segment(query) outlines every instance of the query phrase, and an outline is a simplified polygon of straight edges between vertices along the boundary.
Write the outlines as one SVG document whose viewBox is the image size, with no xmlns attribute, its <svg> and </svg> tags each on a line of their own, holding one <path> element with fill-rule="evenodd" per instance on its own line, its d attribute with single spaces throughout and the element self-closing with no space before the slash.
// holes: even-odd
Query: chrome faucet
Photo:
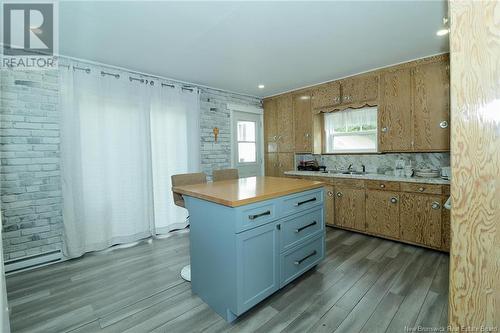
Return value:
<svg viewBox="0 0 500 333">
<path fill-rule="evenodd" d="M 364 173 L 366 172 L 366 168 L 364 164 L 361 164 L 363 174 Z"/>
<path fill-rule="evenodd" d="M 349 164 L 348 168 L 346 169 L 349 171 L 353 170 L 352 169 L 352 164 Z"/>
</svg>

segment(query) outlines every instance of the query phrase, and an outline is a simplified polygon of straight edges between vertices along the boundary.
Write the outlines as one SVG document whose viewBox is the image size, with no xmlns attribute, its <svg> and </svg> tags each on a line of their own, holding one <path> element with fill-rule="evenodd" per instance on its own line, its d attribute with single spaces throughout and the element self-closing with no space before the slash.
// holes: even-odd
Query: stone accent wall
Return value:
<svg viewBox="0 0 500 333">
<path fill-rule="evenodd" d="M 4 259 L 9 260 L 47 252 L 61 248 L 62 220 L 62 206 L 60 165 L 58 87 L 58 72 L 35 72 L 1 71 L 0 93 L 0 178 L 3 233 Z M 210 176 L 213 169 L 226 168 L 231 166 L 230 112 L 227 108 L 228 103 L 260 106 L 260 99 L 207 88 L 200 88 L 201 169 Z M 214 142 L 213 127 L 218 127 L 220 131 L 218 142 Z"/>
<path fill-rule="evenodd" d="M 200 126 L 201 128 L 201 144 L 200 148 L 201 156 L 201 170 L 211 177 L 212 170 L 216 169 L 231 168 L 231 163 L 230 111 L 227 107 L 227 104 L 251 105 L 260 107 L 261 103 L 260 99 L 206 88 L 201 88 L 200 100 L 201 116 Z M 214 142 L 213 127 L 218 127 L 219 131 L 218 142 Z"/>
<path fill-rule="evenodd" d="M 406 165 L 410 163 L 414 168 L 419 167 L 429 167 L 433 169 L 437 169 L 450 166 L 450 153 L 446 152 L 440 153 L 393 153 L 375 154 L 335 155 L 321 155 L 301 154 L 295 155 L 295 167 L 302 161 L 316 159 L 320 165 L 324 165 L 329 170 L 345 170 L 351 163 L 354 169 L 360 169 L 362 164 L 365 165 L 367 172 L 384 174 L 386 172 L 392 172 L 396 164 L 396 160 L 404 160 Z"/>
<path fill-rule="evenodd" d="M 4 256 L 5 260 L 13 259 L 60 249 L 62 227 L 60 177 L 59 159 L 60 155 L 59 144 L 58 79 L 57 72 L 24 72 L 3 70 L 1 74 L 0 89 L 0 177 Z"/>
</svg>

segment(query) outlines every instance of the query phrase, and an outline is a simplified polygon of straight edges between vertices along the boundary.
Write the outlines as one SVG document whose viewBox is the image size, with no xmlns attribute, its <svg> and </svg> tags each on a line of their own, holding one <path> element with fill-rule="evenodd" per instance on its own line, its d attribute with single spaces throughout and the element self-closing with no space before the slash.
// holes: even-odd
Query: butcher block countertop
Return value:
<svg viewBox="0 0 500 333">
<path fill-rule="evenodd" d="M 318 181 L 273 177 L 249 177 L 247 178 L 241 178 L 237 179 L 173 187 L 174 192 L 193 197 L 232 207 L 236 207 L 295 193 L 322 187 L 324 184 Z"/>
</svg>

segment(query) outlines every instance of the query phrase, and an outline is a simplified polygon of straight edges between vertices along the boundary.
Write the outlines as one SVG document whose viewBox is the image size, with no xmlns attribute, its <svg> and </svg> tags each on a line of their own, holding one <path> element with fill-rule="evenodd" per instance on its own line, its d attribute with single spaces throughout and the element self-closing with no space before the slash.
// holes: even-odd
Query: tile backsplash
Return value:
<svg viewBox="0 0 500 333">
<path fill-rule="evenodd" d="M 304 161 L 314 159 L 318 161 L 320 165 L 326 166 L 327 170 L 341 170 L 346 169 L 351 163 L 354 170 L 360 170 L 362 163 L 366 168 L 366 172 L 383 174 L 387 171 L 394 170 L 397 160 L 404 160 L 407 166 L 411 160 L 411 165 L 415 167 L 420 167 L 424 166 L 434 169 L 439 169 L 442 167 L 450 166 L 450 155 L 447 151 L 443 153 L 397 153 L 377 154 L 355 155 L 323 155 L 297 154 L 295 157 L 296 167 L 300 161 Z"/>
</svg>

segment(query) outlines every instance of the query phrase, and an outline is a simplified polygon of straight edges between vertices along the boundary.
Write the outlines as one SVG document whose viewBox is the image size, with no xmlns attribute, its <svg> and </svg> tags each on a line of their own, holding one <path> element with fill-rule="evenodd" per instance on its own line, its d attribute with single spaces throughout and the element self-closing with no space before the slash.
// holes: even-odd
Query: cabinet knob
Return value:
<svg viewBox="0 0 500 333">
<path fill-rule="evenodd" d="M 381 130 L 381 132 L 386 133 L 388 131 L 387 127 L 382 127 Z"/>
<path fill-rule="evenodd" d="M 339 198 L 343 196 L 344 195 L 340 192 L 337 192 L 336 194 L 338 198 L 339 196 Z"/>
<path fill-rule="evenodd" d="M 398 202 L 398 199 L 396 197 L 392 197 L 390 200 L 390 202 L 394 204 Z"/>
<path fill-rule="evenodd" d="M 385 184 L 380 184 L 380 188 L 385 188 Z"/>
<path fill-rule="evenodd" d="M 440 203 L 439 203 L 435 201 L 436 202 L 432 202 L 431 207 L 433 209 L 440 209 L 441 207 Z"/>
<path fill-rule="evenodd" d="M 327 194 L 328 196 L 333 197 L 334 195 L 335 194 L 331 191 L 328 191 Z"/>
<path fill-rule="evenodd" d="M 444 121 L 441 121 L 439 125 L 442 129 L 444 129 L 448 127 L 448 123 L 445 119 Z"/>
<path fill-rule="evenodd" d="M 273 140 L 276 141 L 277 140 L 277 136 L 275 136 L 277 135 L 273 136 Z"/>
<path fill-rule="evenodd" d="M 311 137 L 310 136 L 310 133 L 306 133 L 305 136 L 307 138 Z"/>
<path fill-rule="evenodd" d="M 423 192 L 425 190 L 424 187 L 420 187 L 419 190 L 421 192 Z"/>
</svg>

